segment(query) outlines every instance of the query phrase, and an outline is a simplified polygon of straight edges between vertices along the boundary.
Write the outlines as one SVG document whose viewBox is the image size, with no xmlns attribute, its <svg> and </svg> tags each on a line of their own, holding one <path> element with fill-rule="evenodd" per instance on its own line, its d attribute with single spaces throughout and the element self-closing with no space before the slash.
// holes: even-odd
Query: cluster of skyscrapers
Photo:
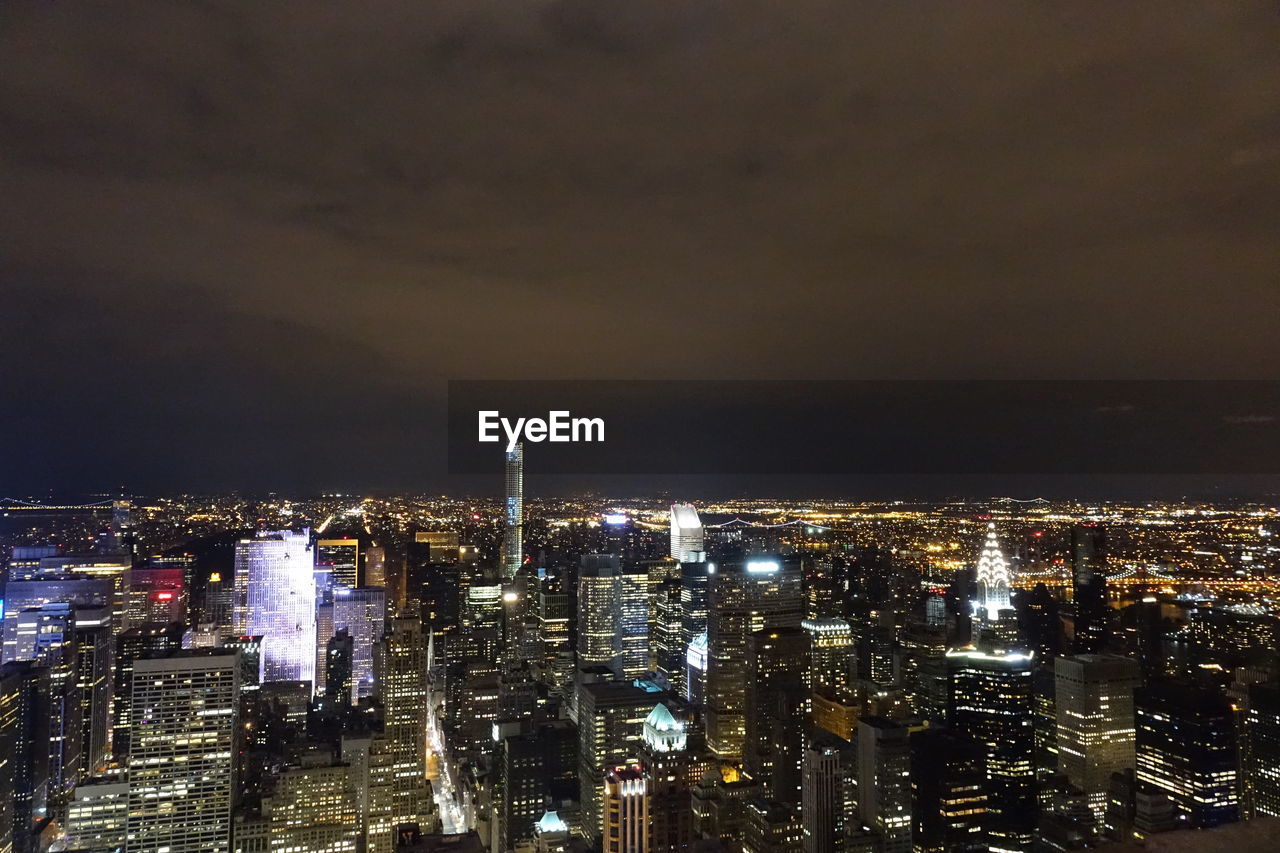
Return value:
<svg viewBox="0 0 1280 853">
<path fill-rule="evenodd" d="M 1191 605 L 1144 586 L 1108 587 L 1118 568 L 1102 525 L 1068 520 L 1051 529 L 962 517 L 946 577 L 922 568 L 920 553 L 764 522 L 706 524 L 692 504 L 674 503 L 662 523 L 615 511 L 551 524 L 524 511 L 522 450 L 507 455 L 506 497 L 491 527 L 477 513 L 465 523 L 385 534 L 333 517 L 289 529 L 242 531 L 154 554 L 119 510 L 84 554 L 54 543 L 13 546 L 6 562 L 0 678 L 0 853 L 54 850 L 100 853 L 488 851 L 495 853 L 726 851 L 730 853 L 918 853 L 1067 851 L 1143 841 L 1181 828 L 1224 832 L 1243 821 L 1280 818 L 1280 630 L 1266 607 Z M 1044 566 L 1061 565 L 1065 586 L 1037 582 Z"/>
</svg>

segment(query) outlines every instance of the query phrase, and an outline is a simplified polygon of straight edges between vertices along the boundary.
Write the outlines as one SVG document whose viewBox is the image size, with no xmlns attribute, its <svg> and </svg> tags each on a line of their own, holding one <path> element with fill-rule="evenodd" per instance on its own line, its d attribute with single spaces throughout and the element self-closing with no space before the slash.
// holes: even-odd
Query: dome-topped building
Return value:
<svg viewBox="0 0 1280 853">
<path fill-rule="evenodd" d="M 665 704 L 657 703 L 643 724 L 642 736 L 645 743 L 652 752 L 662 752 L 683 751 L 686 747 L 687 740 L 685 724 L 675 718 Z"/>
</svg>

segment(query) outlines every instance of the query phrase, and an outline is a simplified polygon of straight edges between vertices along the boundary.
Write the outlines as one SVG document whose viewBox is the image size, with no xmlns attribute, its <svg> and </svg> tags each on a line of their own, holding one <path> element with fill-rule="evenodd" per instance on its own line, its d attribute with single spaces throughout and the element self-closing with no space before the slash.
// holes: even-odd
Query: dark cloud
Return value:
<svg viewBox="0 0 1280 853">
<path fill-rule="evenodd" d="M 55 459 L 88 425 L 70 414 L 86 385 L 108 378 L 123 399 L 150 400 L 155 419 L 180 421 L 194 411 L 218 429 L 192 429 L 150 453 L 130 441 L 127 420 L 97 418 L 99 440 L 120 450 L 79 470 L 95 477 L 137 469 L 160 485 L 179 485 L 200 466 L 257 483 L 314 482 L 298 465 L 347 441 L 341 470 L 390 484 L 419 476 L 395 454 L 435 439 L 413 414 L 441 396 L 444 378 L 619 376 L 1275 376 L 1280 181 L 1280 18 L 1273 3 L 1121 2 L 1046 4 L 736 0 L 487 0 L 153 4 L 150 2 L 10 4 L 0 35 L 0 174 L 6 350 L 4 427 Z M 30 482 L 77 473 L 24 464 L 9 478 Z M 254 437 L 238 411 L 249 405 L 275 426 Z M 376 402 L 354 413 L 344 404 L 353 388 Z M 259 466 L 245 463 L 248 440 L 260 444 Z"/>
</svg>

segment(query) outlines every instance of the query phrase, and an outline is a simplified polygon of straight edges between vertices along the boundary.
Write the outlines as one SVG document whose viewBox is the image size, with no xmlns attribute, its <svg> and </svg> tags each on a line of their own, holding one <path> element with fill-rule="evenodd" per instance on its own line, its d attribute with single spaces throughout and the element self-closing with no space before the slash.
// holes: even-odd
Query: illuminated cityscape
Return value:
<svg viewBox="0 0 1280 853">
<path fill-rule="evenodd" d="M 1280 0 L 986 3 L 975 0 L 268 0 L 9 2 L 0 14 L 0 853 L 1280 853 Z"/>
<path fill-rule="evenodd" d="M 7 557 L 0 729 L 6 802 L 4 851 L 372 851 L 458 849 L 513 851 L 1030 851 L 1092 849 L 1192 830 L 1218 832 L 1276 817 L 1280 602 L 1280 509 L 1263 503 L 887 502 L 739 500 L 670 505 L 659 499 L 525 498 L 521 567 L 508 578 L 508 499 L 331 496 L 307 499 L 218 497 L 114 498 L 59 505 L 7 498 L 0 514 Z"/>
</svg>

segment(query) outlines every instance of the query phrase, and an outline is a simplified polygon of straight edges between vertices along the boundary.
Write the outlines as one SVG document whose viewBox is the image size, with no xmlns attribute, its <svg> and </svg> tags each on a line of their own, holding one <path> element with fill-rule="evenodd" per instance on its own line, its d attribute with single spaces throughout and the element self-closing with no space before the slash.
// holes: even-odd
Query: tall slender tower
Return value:
<svg viewBox="0 0 1280 853">
<path fill-rule="evenodd" d="M 523 443 L 518 443 L 515 448 L 506 454 L 505 479 L 506 488 L 505 523 L 503 546 L 503 564 L 505 576 L 509 579 L 514 577 L 521 565 L 523 554 Z"/>
</svg>

